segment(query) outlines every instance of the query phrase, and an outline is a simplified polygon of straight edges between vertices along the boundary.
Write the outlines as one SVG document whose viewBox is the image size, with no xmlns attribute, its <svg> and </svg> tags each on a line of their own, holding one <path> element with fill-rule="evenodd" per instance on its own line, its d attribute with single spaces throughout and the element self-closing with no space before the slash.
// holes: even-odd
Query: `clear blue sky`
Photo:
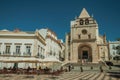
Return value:
<svg viewBox="0 0 120 80">
<path fill-rule="evenodd" d="M 115 40 L 116 38 L 120 38 L 120 0 L 0 0 L 0 29 L 4 29 L 13 30 L 16 28 L 18 28 L 22 30 L 23 31 L 34 31 L 34 30 L 48 27 L 49 28 L 55 32 L 57 34 L 58 38 L 64 39 L 65 37 L 65 33 L 69 32 L 70 30 L 70 21 L 74 19 L 76 17 L 74 16 L 79 16 L 80 12 L 81 12 L 82 8 L 86 8 L 89 14 L 92 15 L 93 13 L 95 19 L 97 20 L 99 27 L 100 34 L 102 34 L 106 33 L 107 39 L 108 40 Z"/>
</svg>

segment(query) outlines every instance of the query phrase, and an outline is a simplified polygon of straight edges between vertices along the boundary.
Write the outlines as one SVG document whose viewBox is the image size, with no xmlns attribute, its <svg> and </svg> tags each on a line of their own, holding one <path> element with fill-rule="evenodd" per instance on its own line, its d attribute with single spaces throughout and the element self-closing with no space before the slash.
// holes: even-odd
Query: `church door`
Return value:
<svg viewBox="0 0 120 80">
<path fill-rule="evenodd" d="M 92 50 L 89 46 L 85 45 L 78 48 L 78 62 L 83 63 L 92 62 Z"/>
</svg>

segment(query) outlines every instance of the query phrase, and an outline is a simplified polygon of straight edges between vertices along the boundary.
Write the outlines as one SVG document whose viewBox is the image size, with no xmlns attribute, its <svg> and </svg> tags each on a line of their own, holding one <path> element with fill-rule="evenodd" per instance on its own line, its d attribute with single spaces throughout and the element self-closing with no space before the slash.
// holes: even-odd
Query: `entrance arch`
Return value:
<svg viewBox="0 0 120 80">
<path fill-rule="evenodd" d="M 80 45 L 78 48 L 78 62 L 82 63 L 91 62 L 92 62 L 92 47 L 91 49 L 90 45 Z"/>
</svg>

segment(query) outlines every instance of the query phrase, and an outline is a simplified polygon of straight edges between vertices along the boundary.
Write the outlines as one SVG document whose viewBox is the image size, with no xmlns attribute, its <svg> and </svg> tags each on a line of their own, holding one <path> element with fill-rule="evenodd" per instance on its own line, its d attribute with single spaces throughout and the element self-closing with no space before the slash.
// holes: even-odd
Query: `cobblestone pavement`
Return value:
<svg viewBox="0 0 120 80">
<path fill-rule="evenodd" d="M 59 75 L 60 76 L 50 75 L 24 75 L 10 74 L 0 74 L 0 80 L 120 80 L 120 74 L 113 73 L 109 73 L 103 72 L 104 73 L 98 72 L 65 72 Z"/>
</svg>

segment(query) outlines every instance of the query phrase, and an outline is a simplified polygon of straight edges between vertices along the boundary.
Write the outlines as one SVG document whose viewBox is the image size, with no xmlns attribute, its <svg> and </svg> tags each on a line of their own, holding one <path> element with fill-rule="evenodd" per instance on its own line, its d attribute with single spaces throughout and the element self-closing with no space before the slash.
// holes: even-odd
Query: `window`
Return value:
<svg viewBox="0 0 120 80">
<path fill-rule="evenodd" d="M 115 48 L 118 50 L 120 50 L 120 46 L 119 45 Z"/>
<path fill-rule="evenodd" d="M 70 60 L 70 53 L 68 53 L 68 60 Z"/>
<path fill-rule="evenodd" d="M 41 54 L 43 50 L 43 49 L 41 46 Z"/>
<path fill-rule="evenodd" d="M 10 51 L 10 46 L 6 46 L 5 54 L 6 53 L 8 53 L 9 55 Z"/>
<path fill-rule="evenodd" d="M 82 32 L 82 34 L 85 34 L 83 35 L 87 34 L 87 30 L 85 29 L 83 29 Z"/>
<path fill-rule="evenodd" d="M 40 46 L 38 44 L 38 54 L 40 50 Z"/>
<path fill-rule="evenodd" d="M 53 55 L 56 56 L 56 55 L 55 51 Z"/>
<path fill-rule="evenodd" d="M 50 55 L 52 55 L 52 50 L 50 50 Z"/>
<path fill-rule="evenodd" d="M 91 35 L 89 33 L 88 38 L 91 39 Z"/>
<path fill-rule="evenodd" d="M 78 36 L 78 39 L 82 38 L 81 37 L 80 33 Z"/>
<path fill-rule="evenodd" d="M 20 53 L 20 46 L 16 46 L 16 53 Z"/>
<path fill-rule="evenodd" d="M 89 20 L 87 18 L 85 21 L 86 26 L 87 25 L 89 24 Z"/>
<path fill-rule="evenodd" d="M 68 40 L 68 45 L 70 45 L 70 40 Z"/>
<path fill-rule="evenodd" d="M 0 46 L 0 55 L 1 53 L 1 44 Z"/>
<path fill-rule="evenodd" d="M 115 45 L 112 45 L 112 48 L 115 49 L 116 49 Z"/>
<path fill-rule="evenodd" d="M 115 51 L 114 50 L 113 55 L 115 55 Z"/>
<path fill-rule="evenodd" d="M 45 51 L 45 50 L 44 48 L 43 51 L 43 55 Z"/>
<path fill-rule="evenodd" d="M 120 50 L 117 50 L 116 53 L 118 55 L 120 55 Z"/>
<path fill-rule="evenodd" d="M 31 50 L 31 46 L 26 46 L 26 53 L 29 54 L 30 54 Z"/>
<path fill-rule="evenodd" d="M 84 22 L 81 18 L 80 20 L 80 25 L 83 25 L 83 21 Z"/>
</svg>

